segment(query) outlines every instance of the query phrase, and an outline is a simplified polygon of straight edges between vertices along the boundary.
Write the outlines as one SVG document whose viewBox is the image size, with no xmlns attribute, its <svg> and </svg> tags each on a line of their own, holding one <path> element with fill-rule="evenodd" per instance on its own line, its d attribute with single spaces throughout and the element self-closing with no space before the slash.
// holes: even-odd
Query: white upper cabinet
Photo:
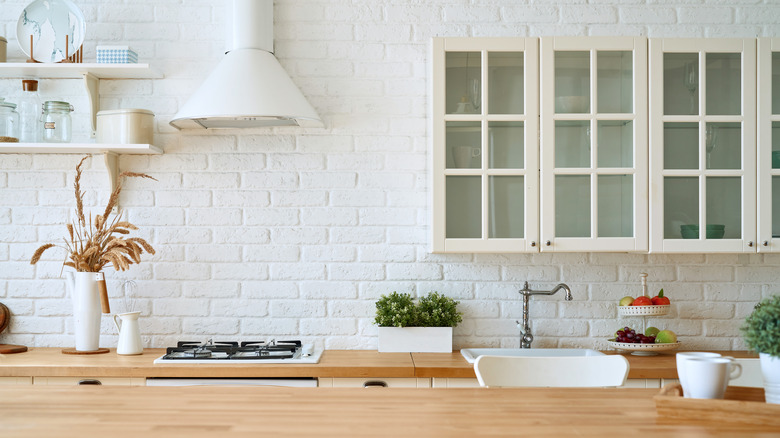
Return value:
<svg viewBox="0 0 780 438">
<path fill-rule="evenodd" d="M 550 37 L 541 39 L 541 251 L 583 251 L 644 252 L 648 250 L 647 159 L 647 40 L 642 37 Z"/>
<path fill-rule="evenodd" d="M 780 39 L 763 38 L 758 40 L 758 89 L 762 91 L 757 93 L 758 105 L 758 124 L 757 128 L 758 156 L 757 164 L 758 168 L 758 252 L 780 252 Z"/>
<path fill-rule="evenodd" d="M 651 39 L 649 60 L 650 142 L 650 251 L 670 253 L 689 252 L 756 252 L 756 39 Z"/>
<path fill-rule="evenodd" d="M 538 248 L 538 41 L 534 38 L 435 38 L 433 42 L 432 109 L 432 221 L 432 248 L 434 252 L 536 252 Z"/>
</svg>

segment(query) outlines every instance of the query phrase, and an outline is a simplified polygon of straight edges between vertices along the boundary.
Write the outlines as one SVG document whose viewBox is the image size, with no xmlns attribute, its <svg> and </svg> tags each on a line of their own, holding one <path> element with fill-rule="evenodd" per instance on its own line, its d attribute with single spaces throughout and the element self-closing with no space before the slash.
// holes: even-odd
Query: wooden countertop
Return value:
<svg viewBox="0 0 780 438">
<path fill-rule="evenodd" d="M 60 438 L 109 437 L 183 437 L 192 438 L 218 436 L 312 436 L 321 437 L 372 436 L 442 437 L 469 436 L 530 436 L 602 438 L 607 437 L 675 437 L 680 438 L 777 436 L 777 427 L 665 419 L 658 417 L 653 399 L 658 390 L 648 389 L 475 388 L 465 389 L 402 389 L 231 387 L 113 387 L 109 386 L 23 387 L 0 387 L 3 438 L 56 436 Z"/>
<path fill-rule="evenodd" d="M 133 356 L 119 356 L 113 348 L 108 354 L 92 355 L 64 355 L 59 348 L 30 348 L 29 352 L 0 356 L 0 376 L 67 376 L 90 377 L 410 377 L 428 378 L 435 377 L 462 378 L 475 378 L 473 366 L 466 361 L 458 351 L 451 353 L 379 353 L 374 350 L 325 350 L 319 364 L 154 364 L 153 360 L 165 354 L 163 349 L 145 349 L 143 355 Z M 625 354 L 630 364 L 629 378 L 677 378 L 674 353 L 655 356 L 636 356 Z M 737 357 L 758 357 L 745 351 L 720 351 L 721 354 Z"/>
</svg>

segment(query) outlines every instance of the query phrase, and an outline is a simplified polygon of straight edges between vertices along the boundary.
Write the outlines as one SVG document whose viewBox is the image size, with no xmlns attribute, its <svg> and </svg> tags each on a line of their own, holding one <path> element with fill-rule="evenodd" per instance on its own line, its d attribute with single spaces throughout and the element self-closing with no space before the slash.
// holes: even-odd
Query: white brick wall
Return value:
<svg viewBox="0 0 780 438">
<path fill-rule="evenodd" d="M 638 294 L 639 273 L 648 271 L 651 292 L 663 287 L 673 303 L 673 313 L 646 323 L 673 329 L 690 348 L 744 348 L 737 329 L 758 299 L 780 292 L 780 256 L 575 254 L 541 255 L 443 255 L 427 253 L 427 62 L 431 36 L 641 35 L 663 37 L 777 36 L 780 32 L 780 4 L 774 0 L 542 0 L 533 2 L 445 0 L 410 2 L 370 0 L 359 2 L 278 0 L 275 9 L 275 53 L 326 123 L 326 129 L 273 128 L 241 131 L 177 132 L 167 122 L 223 55 L 223 0 L 183 2 L 175 0 L 76 0 L 88 20 L 84 59 L 93 60 L 97 44 L 128 44 L 164 75 L 165 79 L 101 81 L 102 108 L 142 107 L 156 112 L 155 143 L 166 150 L 163 156 L 121 156 L 121 168 L 155 175 L 159 182 L 129 180 L 121 199 L 127 215 L 159 252 L 125 273 L 108 273 L 113 310 L 126 311 L 120 286 L 128 278 L 138 282 L 134 308 L 144 311 L 140 326 L 148 346 L 162 347 L 178 339 L 203 339 L 210 335 L 245 339 L 262 336 L 299 336 L 330 348 L 376 348 L 373 301 L 394 290 L 420 294 L 436 290 L 461 300 L 466 319 L 455 331 L 455 346 L 517 346 L 521 307 L 517 290 L 525 279 L 538 289 L 563 281 L 573 288 L 574 302 L 564 302 L 561 296 L 533 299 L 531 310 L 537 346 L 605 346 L 604 339 L 622 325 L 639 325 L 642 320 L 617 317 L 614 305 L 621 296 Z M 61 254 L 50 253 L 34 267 L 27 263 L 37 245 L 63 237 L 65 219 L 73 206 L 71 186 L 78 155 L 0 155 L 0 300 L 13 311 L 13 322 L 0 341 L 39 346 L 64 346 L 72 344 L 70 305 L 60 271 Z M 74 138 L 87 138 L 87 99 L 79 80 L 40 80 L 41 98 L 71 101 L 74 107 Z M 29 0 L 0 0 L 0 34 L 8 38 L 10 60 L 23 58 L 15 40 L 16 21 Z M 97 211 L 108 195 L 103 161 L 90 161 L 83 180 L 87 204 Z M 19 80 L 0 79 L 0 95 L 12 101 L 20 94 Z M 104 317 L 102 346 L 116 345 L 115 327 Z"/>
</svg>

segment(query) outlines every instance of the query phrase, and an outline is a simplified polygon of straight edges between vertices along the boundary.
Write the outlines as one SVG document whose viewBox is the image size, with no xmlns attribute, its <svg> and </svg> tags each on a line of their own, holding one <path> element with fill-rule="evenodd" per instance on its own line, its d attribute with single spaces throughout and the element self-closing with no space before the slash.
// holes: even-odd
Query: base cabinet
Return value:
<svg viewBox="0 0 780 438">
<path fill-rule="evenodd" d="M 434 377 L 432 380 L 432 388 L 467 388 L 480 387 L 478 380 L 475 378 L 438 378 Z"/>
<path fill-rule="evenodd" d="M 0 377 L 0 386 L 24 385 L 32 385 L 32 377 Z"/>
<path fill-rule="evenodd" d="M 384 387 L 407 388 L 431 388 L 431 379 L 425 378 L 387 378 L 378 377 L 374 378 L 318 378 L 318 387 L 360 388 L 359 387 L 369 388 Z"/>
<path fill-rule="evenodd" d="M 79 377 L 63 376 L 37 377 L 32 377 L 32 384 L 37 385 L 47 385 L 51 386 L 58 385 L 64 386 L 83 385 L 99 385 L 122 386 L 145 386 L 145 378 L 131 377 Z"/>
</svg>

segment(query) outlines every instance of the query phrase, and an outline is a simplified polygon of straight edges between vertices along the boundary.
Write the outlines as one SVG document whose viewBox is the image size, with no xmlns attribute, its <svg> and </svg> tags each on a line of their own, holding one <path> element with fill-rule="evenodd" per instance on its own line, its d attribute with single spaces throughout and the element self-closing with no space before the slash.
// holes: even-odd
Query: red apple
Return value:
<svg viewBox="0 0 780 438">
<path fill-rule="evenodd" d="M 631 305 L 634 306 L 639 306 L 652 305 L 652 302 L 650 298 L 646 296 L 641 296 L 637 298 L 636 298 Z"/>
</svg>

